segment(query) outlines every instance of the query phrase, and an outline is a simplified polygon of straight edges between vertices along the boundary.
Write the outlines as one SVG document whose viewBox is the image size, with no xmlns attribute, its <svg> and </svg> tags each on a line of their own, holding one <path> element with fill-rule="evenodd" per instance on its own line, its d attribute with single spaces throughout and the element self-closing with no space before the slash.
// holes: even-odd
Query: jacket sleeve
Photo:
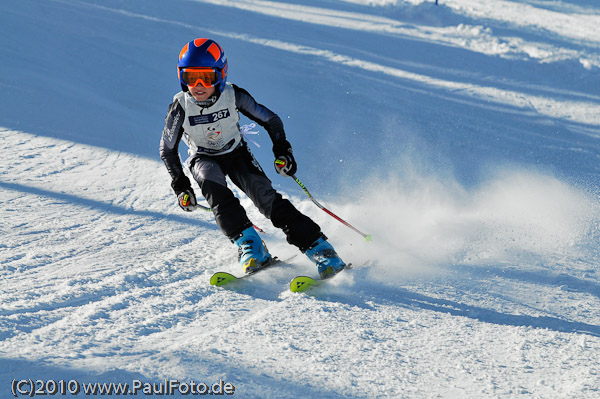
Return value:
<svg viewBox="0 0 600 399">
<path fill-rule="evenodd" d="M 179 101 L 175 100 L 169 107 L 165 121 L 165 125 L 163 130 L 159 148 L 160 156 L 164 163 L 172 179 L 171 186 L 177 195 L 186 190 L 191 190 L 191 184 L 188 178 L 184 173 L 178 151 L 179 144 L 183 134 L 183 125 L 185 113 Z"/>
<path fill-rule="evenodd" d="M 273 143 L 281 142 L 286 139 L 283 123 L 279 116 L 263 105 L 256 102 L 255 100 L 246 90 L 235 85 L 232 85 L 234 89 L 235 93 L 236 106 L 242 114 L 260 125 L 267 131 Z"/>
</svg>

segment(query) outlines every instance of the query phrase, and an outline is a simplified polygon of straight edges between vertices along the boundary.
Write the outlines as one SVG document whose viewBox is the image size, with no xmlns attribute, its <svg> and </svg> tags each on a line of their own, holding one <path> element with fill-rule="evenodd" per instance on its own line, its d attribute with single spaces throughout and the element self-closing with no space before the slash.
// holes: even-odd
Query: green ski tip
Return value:
<svg viewBox="0 0 600 399">
<path fill-rule="evenodd" d="M 365 241 L 370 242 L 372 241 L 372 236 L 371 234 L 367 234 L 365 237 Z"/>
<path fill-rule="evenodd" d="M 304 276 L 298 276 L 293 279 L 290 283 L 290 288 L 292 292 L 303 292 L 313 286 L 320 284 L 320 281 L 314 279 L 310 277 Z"/>
<path fill-rule="evenodd" d="M 222 286 L 234 281 L 238 280 L 239 279 L 235 276 L 229 273 L 225 272 L 217 272 L 212 276 L 210 280 L 210 284 L 216 286 Z"/>
</svg>

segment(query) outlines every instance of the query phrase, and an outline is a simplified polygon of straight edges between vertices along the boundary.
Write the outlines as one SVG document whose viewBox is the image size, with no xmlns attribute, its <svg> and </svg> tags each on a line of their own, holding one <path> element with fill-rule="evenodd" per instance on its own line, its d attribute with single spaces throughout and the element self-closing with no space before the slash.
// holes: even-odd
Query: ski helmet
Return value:
<svg viewBox="0 0 600 399">
<path fill-rule="evenodd" d="M 179 80 L 184 91 L 188 90 L 187 85 L 194 85 L 201 83 L 206 87 L 214 86 L 220 93 L 225 89 L 228 67 L 226 55 L 220 45 L 211 39 L 203 38 L 198 38 L 191 41 L 184 46 L 179 54 L 178 71 Z M 212 70 L 213 74 L 208 74 L 200 80 L 189 81 L 189 75 L 185 69 L 198 70 L 198 68 L 203 68 L 207 70 Z"/>
</svg>

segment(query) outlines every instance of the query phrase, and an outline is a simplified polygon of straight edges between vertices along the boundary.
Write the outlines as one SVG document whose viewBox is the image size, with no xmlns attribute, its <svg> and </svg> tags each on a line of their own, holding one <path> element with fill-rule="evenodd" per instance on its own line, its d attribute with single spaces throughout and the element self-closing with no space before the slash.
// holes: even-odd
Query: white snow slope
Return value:
<svg viewBox="0 0 600 399">
<path fill-rule="evenodd" d="M 600 396 L 600 6 L 596 0 L 440 0 L 347 0 L 204 0 L 22 0 L 0 2 L 0 397 L 23 395 L 31 384 L 62 397 L 87 397 L 83 389 L 75 396 L 75 382 L 137 383 L 157 395 L 166 378 L 182 384 L 163 397 L 184 397 L 190 382 L 227 385 L 240 398 L 595 398 Z M 254 223 L 266 230 L 264 238 L 272 253 L 282 258 L 298 255 L 282 266 L 249 278 L 249 282 L 229 289 L 210 287 L 209 276 L 218 269 L 239 273 L 234 245 L 222 236 L 209 212 L 184 213 L 176 206 L 168 175 L 158 156 L 158 144 L 168 104 L 179 89 L 175 67 L 181 46 L 196 37 L 210 37 L 222 44 L 229 58 L 229 78 L 282 116 L 299 164 L 298 176 L 320 202 L 375 239 L 369 243 L 313 205 L 294 182 L 273 173 L 270 140 L 263 130 L 251 137 L 261 145 L 252 149 L 277 188 L 320 225 L 343 258 L 358 267 L 308 294 L 289 294 L 288 281 L 297 274 L 316 275 L 315 268 L 238 192 Z"/>
</svg>

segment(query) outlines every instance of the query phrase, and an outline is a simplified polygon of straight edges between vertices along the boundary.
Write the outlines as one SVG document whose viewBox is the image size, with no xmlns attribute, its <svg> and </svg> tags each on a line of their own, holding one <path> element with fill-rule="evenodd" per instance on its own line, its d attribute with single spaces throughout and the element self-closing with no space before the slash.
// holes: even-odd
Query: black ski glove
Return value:
<svg viewBox="0 0 600 399">
<path fill-rule="evenodd" d="M 195 210 L 197 206 L 196 198 L 189 179 L 186 175 L 181 174 L 180 176 L 172 181 L 171 186 L 178 198 L 178 205 L 185 211 L 189 212 Z"/>
<path fill-rule="evenodd" d="M 178 195 L 178 204 L 184 211 L 189 212 L 196 210 L 197 204 L 196 198 L 194 193 L 191 189 L 183 192 Z"/>
<path fill-rule="evenodd" d="M 283 176 L 289 177 L 295 175 L 297 168 L 297 164 L 294 158 L 291 145 L 286 139 L 280 140 L 274 143 L 273 148 L 273 152 L 276 159 L 274 163 L 275 169 L 277 173 Z"/>
</svg>

